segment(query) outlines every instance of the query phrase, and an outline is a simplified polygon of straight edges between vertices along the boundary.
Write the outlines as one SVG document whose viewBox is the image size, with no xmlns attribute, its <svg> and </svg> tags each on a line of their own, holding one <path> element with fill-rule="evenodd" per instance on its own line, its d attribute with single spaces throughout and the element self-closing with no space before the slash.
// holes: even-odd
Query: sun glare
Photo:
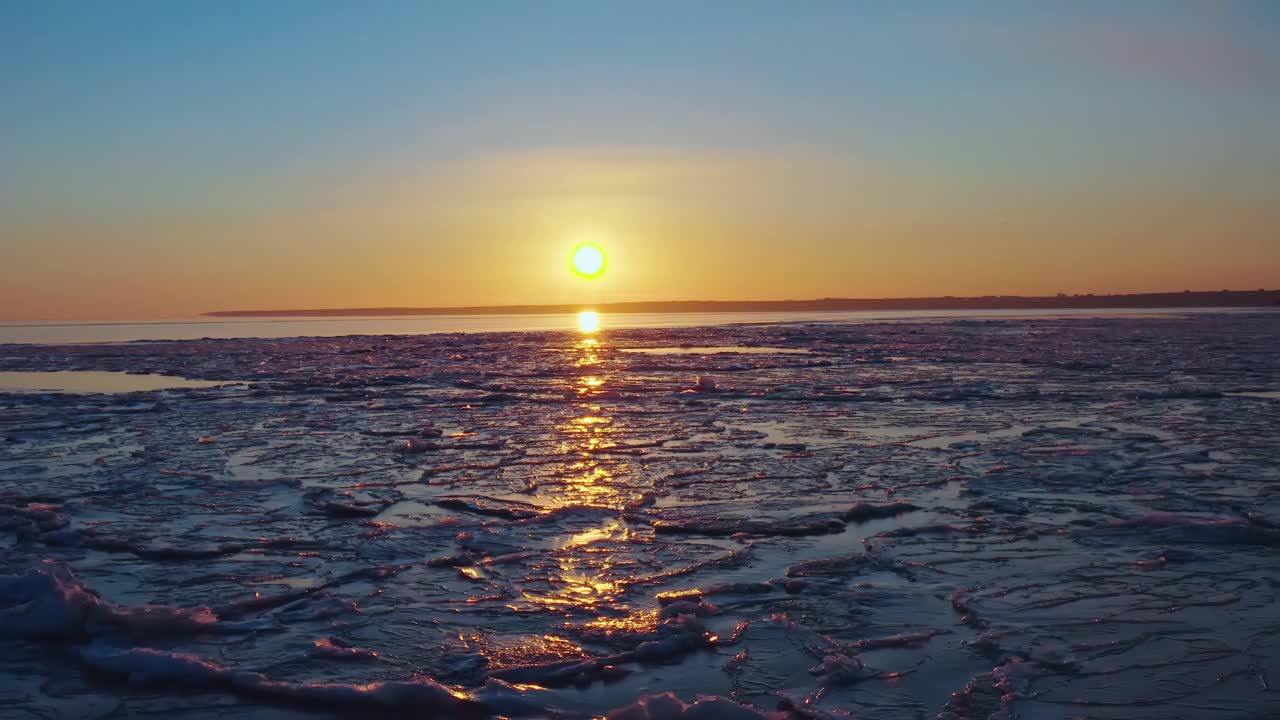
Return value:
<svg viewBox="0 0 1280 720">
<path fill-rule="evenodd" d="M 580 331 L 586 333 L 592 333 L 598 331 L 600 327 L 599 316 L 597 312 L 593 311 L 583 311 L 578 314 L 578 326 Z"/>
<path fill-rule="evenodd" d="M 600 275 L 605 269 L 605 255 L 600 247 L 590 242 L 576 247 L 571 254 L 571 265 L 574 272 L 584 278 L 594 278 Z"/>
</svg>

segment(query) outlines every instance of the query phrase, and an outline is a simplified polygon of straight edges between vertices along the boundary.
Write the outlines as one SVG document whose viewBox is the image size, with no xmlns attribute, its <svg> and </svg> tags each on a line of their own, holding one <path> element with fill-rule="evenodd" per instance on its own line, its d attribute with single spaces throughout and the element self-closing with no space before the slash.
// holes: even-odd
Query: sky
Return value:
<svg viewBox="0 0 1280 720">
<path fill-rule="evenodd" d="M 621 2 L 225 0 L 221 2 L 9 0 L 0 11 L 0 321 L 176 319 L 214 310 L 611 302 L 616 301 L 1083 293 L 1276 288 L 1280 279 L 1280 2 L 859 2 L 722 0 Z M 569 252 L 581 242 L 596 242 L 608 254 L 608 271 L 591 281 L 569 272 Z"/>
</svg>

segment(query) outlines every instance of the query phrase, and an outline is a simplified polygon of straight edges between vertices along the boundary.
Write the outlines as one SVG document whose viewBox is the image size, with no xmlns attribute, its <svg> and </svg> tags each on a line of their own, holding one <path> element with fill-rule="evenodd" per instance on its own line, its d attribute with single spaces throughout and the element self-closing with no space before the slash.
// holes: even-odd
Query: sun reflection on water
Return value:
<svg viewBox="0 0 1280 720">
<path fill-rule="evenodd" d="M 600 327 L 600 318 L 598 313 L 594 311 L 583 311 L 578 314 L 578 327 L 580 332 L 587 333 L 593 333 L 599 331 Z"/>
<path fill-rule="evenodd" d="M 521 594 L 524 601 L 554 611 L 592 610 L 604 607 L 615 608 L 626 587 L 625 561 L 617 550 L 634 542 L 633 531 L 619 520 L 614 519 L 600 526 L 587 529 L 569 536 L 552 552 L 556 562 L 555 577 L 549 589 L 522 589 Z"/>
<path fill-rule="evenodd" d="M 616 396 L 607 389 L 615 377 L 604 339 L 598 334 L 599 320 L 597 313 L 585 312 L 579 316 L 579 328 L 584 334 L 575 339 L 564 359 L 570 369 L 565 378 L 567 396 L 574 401 L 572 414 L 555 422 L 552 479 L 539 485 L 540 502 L 549 507 L 590 507 L 620 510 L 638 501 L 640 493 L 631 486 L 634 458 L 625 452 L 610 452 L 625 443 L 619 441 L 625 429 L 611 413 L 609 403 Z M 518 595 L 509 606 L 523 612 L 541 610 L 580 620 L 583 612 L 598 618 L 602 626 L 590 628 L 592 632 L 606 631 L 607 617 L 625 626 L 629 621 L 616 618 L 620 614 L 631 614 L 624 597 L 640 561 L 634 553 L 647 542 L 636 536 L 636 531 L 616 515 L 591 522 L 589 514 L 566 516 L 569 527 L 547 552 L 539 567 L 518 589 Z M 532 654 L 548 654 L 545 639 L 532 639 L 528 651 Z M 653 619 L 645 618 L 634 624 L 652 625 Z"/>
<path fill-rule="evenodd" d="M 648 633 L 656 630 L 660 617 L 659 610 L 635 611 L 620 617 L 602 616 L 581 625 L 584 629 L 607 635 L 618 635 Z"/>
<path fill-rule="evenodd" d="M 588 653 L 579 645 L 571 640 L 555 634 L 533 635 L 525 635 L 509 638 L 489 634 L 473 633 L 469 634 L 459 633 L 458 639 L 466 647 L 477 650 L 484 655 L 492 667 L 505 667 L 569 659 L 579 659 L 587 657 Z M 518 688 L 541 689 L 536 684 L 512 685 Z"/>
</svg>

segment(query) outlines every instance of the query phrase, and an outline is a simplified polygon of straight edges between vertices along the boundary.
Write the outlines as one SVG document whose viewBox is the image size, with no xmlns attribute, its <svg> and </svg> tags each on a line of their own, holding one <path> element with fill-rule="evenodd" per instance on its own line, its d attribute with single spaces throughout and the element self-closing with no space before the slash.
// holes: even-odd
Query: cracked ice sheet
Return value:
<svg viewBox="0 0 1280 720">
<path fill-rule="evenodd" d="M 482 701 L 479 713 L 513 714 L 492 689 L 574 716 L 600 714 L 670 689 L 687 701 L 710 693 L 771 710 L 783 696 L 823 711 L 906 718 L 942 713 L 977 718 L 1006 710 L 1036 717 L 1158 717 L 1262 713 L 1280 673 L 1274 553 L 1280 539 L 1277 456 L 1280 317 L 1258 316 L 762 326 L 604 332 L 195 341 L 119 345 L 7 347 L 0 371 L 134 370 L 255 384 L 113 395 L 0 395 L 0 573 L 0 629 L 7 705 L 35 714 L 168 713 L 207 717 L 283 717 L 327 711 L 309 700 L 325 682 L 351 689 L 392 682 L 343 701 L 404 699 L 403 681 L 427 679 Z M 200 675 L 194 688 L 136 671 L 142 659 Z M 33 638 L 22 633 L 42 611 L 58 632 Z M 691 345 L 725 352 L 641 353 L 627 351 Z M 233 682 L 231 673 L 261 673 L 264 681 Z M 808 351 L 732 352 L 734 347 Z"/>
</svg>

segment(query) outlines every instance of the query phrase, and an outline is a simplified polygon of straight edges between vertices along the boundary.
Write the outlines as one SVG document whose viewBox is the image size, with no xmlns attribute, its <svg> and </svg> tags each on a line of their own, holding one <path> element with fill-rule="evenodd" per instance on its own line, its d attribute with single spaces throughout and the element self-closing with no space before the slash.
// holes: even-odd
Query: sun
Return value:
<svg viewBox="0 0 1280 720">
<path fill-rule="evenodd" d="M 573 271 L 581 277 L 589 279 L 597 277 L 602 274 L 605 268 L 605 256 L 603 251 L 599 246 L 592 243 L 586 243 L 578 246 L 571 252 L 571 266 Z"/>
</svg>

